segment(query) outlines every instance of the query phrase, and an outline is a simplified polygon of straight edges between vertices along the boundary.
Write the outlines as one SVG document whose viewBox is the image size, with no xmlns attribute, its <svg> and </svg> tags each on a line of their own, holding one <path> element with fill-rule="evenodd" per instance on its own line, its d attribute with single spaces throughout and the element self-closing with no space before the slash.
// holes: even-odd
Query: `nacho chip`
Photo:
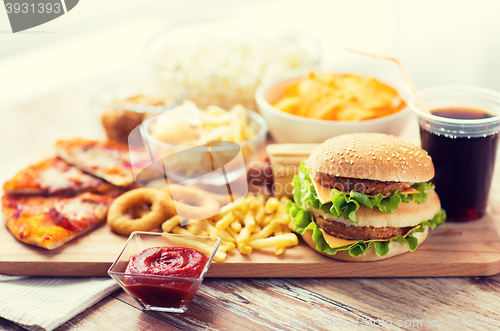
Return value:
<svg viewBox="0 0 500 331">
<path fill-rule="evenodd" d="M 348 121 L 358 121 L 390 115 L 404 108 L 406 104 L 398 94 L 396 90 L 372 77 L 367 77 L 351 74 L 340 74 L 326 73 L 317 75 L 312 72 L 307 76 L 297 83 L 285 88 L 284 97 L 274 104 L 276 108 L 294 115 L 316 119 Z"/>
</svg>

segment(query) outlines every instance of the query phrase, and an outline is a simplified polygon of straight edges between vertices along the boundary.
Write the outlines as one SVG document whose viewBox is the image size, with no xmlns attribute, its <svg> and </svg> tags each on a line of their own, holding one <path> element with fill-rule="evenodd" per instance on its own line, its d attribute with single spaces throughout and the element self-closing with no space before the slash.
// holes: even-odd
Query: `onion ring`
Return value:
<svg viewBox="0 0 500 331">
<path fill-rule="evenodd" d="M 167 211 L 188 219 L 201 220 L 216 215 L 220 209 L 220 204 L 210 193 L 197 188 L 178 185 L 171 185 L 170 188 L 165 189 L 161 189 L 158 195 L 160 202 Z M 176 197 L 180 200 L 173 200 L 172 196 Z"/>
<path fill-rule="evenodd" d="M 219 202 L 220 207 L 224 206 L 232 202 L 233 202 L 230 195 L 228 193 L 224 194 L 212 193 L 206 193 L 209 195 Z M 235 199 L 237 198 L 232 198 Z"/>
<path fill-rule="evenodd" d="M 139 188 L 127 192 L 115 199 L 108 210 L 107 223 L 114 231 L 122 235 L 129 235 L 135 231 L 149 231 L 159 227 L 168 217 L 169 211 L 164 209 L 159 199 L 159 190 L 150 188 Z M 151 205 L 151 210 L 140 217 L 136 219 L 132 219 L 126 215 L 127 211 L 131 210 L 135 207 L 145 205 Z"/>
<path fill-rule="evenodd" d="M 157 195 L 158 200 L 161 205 L 167 212 L 173 216 L 173 215 L 177 215 L 177 210 L 176 210 L 171 191 L 169 185 L 168 187 L 168 184 L 166 188 L 159 189 Z"/>
</svg>

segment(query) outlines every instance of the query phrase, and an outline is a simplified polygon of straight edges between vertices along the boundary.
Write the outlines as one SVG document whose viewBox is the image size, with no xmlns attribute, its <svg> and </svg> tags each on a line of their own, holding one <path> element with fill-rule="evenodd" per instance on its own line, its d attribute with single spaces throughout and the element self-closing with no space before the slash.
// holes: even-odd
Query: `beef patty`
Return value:
<svg viewBox="0 0 500 331">
<path fill-rule="evenodd" d="M 372 227 L 367 227 L 349 226 L 342 223 L 331 220 L 326 220 L 321 216 L 313 213 L 313 219 L 317 226 L 322 229 L 327 233 L 338 238 L 353 240 L 387 239 L 393 238 L 399 235 L 404 235 L 413 228 L 412 226 L 400 228 L 390 227 L 382 227 L 378 228 Z"/>
<path fill-rule="evenodd" d="M 349 192 L 353 190 L 357 192 L 372 195 L 376 195 L 381 192 L 385 196 L 391 195 L 398 190 L 403 191 L 411 187 L 414 184 L 410 182 L 400 182 L 382 181 L 366 179 L 362 179 L 342 177 L 338 177 L 321 173 L 314 173 L 315 179 L 325 186 L 328 186 L 343 192 Z"/>
</svg>

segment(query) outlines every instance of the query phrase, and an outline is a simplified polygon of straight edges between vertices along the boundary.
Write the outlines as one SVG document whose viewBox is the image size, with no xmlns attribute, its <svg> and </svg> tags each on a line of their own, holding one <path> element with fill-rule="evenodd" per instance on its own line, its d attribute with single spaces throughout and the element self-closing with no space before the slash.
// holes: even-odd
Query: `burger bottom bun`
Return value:
<svg viewBox="0 0 500 331">
<path fill-rule="evenodd" d="M 397 241 L 392 241 L 389 245 L 389 251 L 387 255 L 383 256 L 378 256 L 376 253 L 373 245 L 370 245 L 366 252 L 360 256 L 354 257 L 350 255 L 347 250 L 339 251 L 335 254 L 331 255 L 324 253 L 318 252 L 316 249 L 316 245 L 313 241 L 312 236 L 312 230 L 307 230 L 302 236 L 305 242 L 313 249 L 317 252 L 327 257 L 338 260 L 353 262 L 366 262 L 382 260 L 405 253 L 409 251 L 408 245 L 405 243 Z M 417 238 L 420 246 L 424 242 L 427 237 L 429 231 L 428 226 L 425 226 L 425 231 L 421 232 L 413 233 L 412 235 Z"/>
</svg>

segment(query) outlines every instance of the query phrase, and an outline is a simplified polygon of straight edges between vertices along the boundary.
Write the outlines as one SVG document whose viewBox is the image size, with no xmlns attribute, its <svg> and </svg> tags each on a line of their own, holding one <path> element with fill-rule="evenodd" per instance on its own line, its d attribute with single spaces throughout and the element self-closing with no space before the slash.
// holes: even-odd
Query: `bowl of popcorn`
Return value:
<svg viewBox="0 0 500 331">
<path fill-rule="evenodd" d="M 346 65 L 335 68 L 320 68 L 316 70 L 292 70 L 286 71 L 265 80 L 256 90 L 255 97 L 260 112 L 268 123 L 270 132 L 274 140 L 279 143 L 320 143 L 329 138 L 343 134 L 366 132 L 375 132 L 399 135 L 405 127 L 411 113 L 407 101 L 411 95 L 411 89 L 400 73 L 373 66 L 363 67 Z"/>
<path fill-rule="evenodd" d="M 257 110 L 254 95 L 256 89 L 266 75 L 292 68 L 313 67 L 321 61 L 321 47 L 317 40 L 307 33 L 260 22 L 256 25 L 254 20 L 243 18 L 211 17 L 203 19 L 174 24 L 166 31 L 162 31 L 152 38 L 146 46 L 147 61 L 152 65 L 156 81 L 165 86 L 183 86 L 191 91 L 189 98 L 198 104 L 240 104 L 249 109 Z"/>
</svg>

